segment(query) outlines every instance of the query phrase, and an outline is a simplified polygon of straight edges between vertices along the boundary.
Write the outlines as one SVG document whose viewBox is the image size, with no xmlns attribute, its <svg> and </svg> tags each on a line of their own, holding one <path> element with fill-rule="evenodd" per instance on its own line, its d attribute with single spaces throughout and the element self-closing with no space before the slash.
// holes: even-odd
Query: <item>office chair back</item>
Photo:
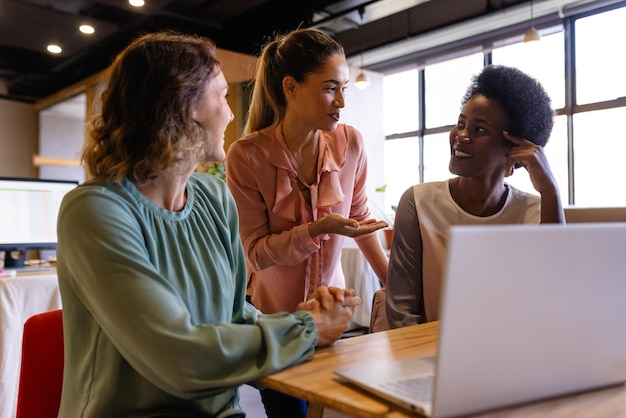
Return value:
<svg viewBox="0 0 626 418">
<path fill-rule="evenodd" d="M 62 313 L 60 309 L 34 315 L 25 322 L 23 335 L 21 368 L 20 373 L 16 418 L 56 418 L 59 412 L 63 375 L 64 353 Z"/>
<path fill-rule="evenodd" d="M 373 296 L 372 303 L 372 309 L 371 313 L 370 322 L 369 332 L 371 333 L 380 331 L 384 331 L 389 329 L 389 325 L 387 320 L 386 309 L 386 292 L 385 287 L 376 291 Z"/>
</svg>

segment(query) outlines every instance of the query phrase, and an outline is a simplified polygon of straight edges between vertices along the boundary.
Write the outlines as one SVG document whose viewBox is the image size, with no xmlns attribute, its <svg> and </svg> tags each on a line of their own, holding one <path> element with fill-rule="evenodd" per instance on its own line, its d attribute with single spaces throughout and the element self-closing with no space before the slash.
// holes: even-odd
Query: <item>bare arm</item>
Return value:
<svg viewBox="0 0 626 418">
<path fill-rule="evenodd" d="M 512 174 L 515 164 L 520 165 L 526 169 L 529 175 L 534 188 L 541 195 L 541 223 L 565 223 L 565 218 L 561 200 L 559 188 L 552 172 L 543 148 L 525 139 L 511 135 L 505 131 L 503 133 L 506 139 L 516 144 L 509 153 L 508 160 L 507 173 Z"/>
<path fill-rule="evenodd" d="M 378 278 L 383 287 L 386 286 L 389 261 L 380 242 L 378 235 L 373 234 L 354 241 L 357 242 L 356 243 Z"/>
<path fill-rule="evenodd" d="M 312 238 L 328 233 L 332 233 L 342 235 L 349 237 L 355 237 L 370 233 L 382 228 L 389 226 L 385 221 L 378 221 L 374 219 L 359 222 L 353 219 L 346 218 L 336 213 L 332 213 L 309 224 L 309 232 Z"/>
</svg>

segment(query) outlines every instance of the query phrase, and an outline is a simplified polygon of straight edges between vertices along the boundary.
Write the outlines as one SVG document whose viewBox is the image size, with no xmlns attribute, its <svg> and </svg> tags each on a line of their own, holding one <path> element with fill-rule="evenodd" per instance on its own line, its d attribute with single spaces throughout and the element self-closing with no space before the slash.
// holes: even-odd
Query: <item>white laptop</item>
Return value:
<svg viewBox="0 0 626 418">
<path fill-rule="evenodd" d="M 626 383 L 626 224 L 594 223 L 590 224 L 556 225 L 456 226 L 451 231 L 442 299 L 437 357 L 377 362 L 335 371 L 338 375 L 359 386 L 410 410 L 431 417 L 445 417 L 469 414 L 590 389 Z M 382 391 L 384 381 L 431 375 L 432 387 L 424 403 L 417 402 L 418 393 L 415 389 L 409 397 L 401 398 L 398 390 Z"/>
</svg>

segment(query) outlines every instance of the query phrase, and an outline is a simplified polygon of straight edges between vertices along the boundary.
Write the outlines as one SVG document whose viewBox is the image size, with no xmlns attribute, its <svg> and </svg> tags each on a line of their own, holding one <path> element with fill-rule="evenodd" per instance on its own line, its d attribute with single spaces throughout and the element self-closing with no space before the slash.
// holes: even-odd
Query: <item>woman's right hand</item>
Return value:
<svg viewBox="0 0 626 418">
<path fill-rule="evenodd" d="M 309 224 L 309 233 L 312 238 L 325 234 L 332 233 L 342 235 L 349 237 L 355 237 L 366 234 L 388 227 L 388 222 L 371 219 L 365 221 L 359 222 L 355 220 L 346 218 L 336 213 L 332 213 Z"/>
<path fill-rule="evenodd" d="M 298 310 L 305 310 L 311 315 L 315 323 L 318 335 L 318 340 L 317 347 L 324 347 L 332 344 L 345 332 L 349 329 L 349 325 L 352 314 L 350 308 L 359 305 L 361 301 L 360 297 L 354 295 L 354 289 L 342 289 L 334 287 L 319 286 L 311 299 L 298 305 Z"/>
<path fill-rule="evenodd" d="M 314 321 L 318 335 L 317 347 L 323 347 L 333 344 L 345 332 L 349 330 L 349 324 L 352 314 L 349 308 L 337 302 L 333 302 L 328 309 L 324 309 L 317 300 L 313 299 L 300 305 L 299 309 L 304 308 L 312 317 Z"/>
</svg>

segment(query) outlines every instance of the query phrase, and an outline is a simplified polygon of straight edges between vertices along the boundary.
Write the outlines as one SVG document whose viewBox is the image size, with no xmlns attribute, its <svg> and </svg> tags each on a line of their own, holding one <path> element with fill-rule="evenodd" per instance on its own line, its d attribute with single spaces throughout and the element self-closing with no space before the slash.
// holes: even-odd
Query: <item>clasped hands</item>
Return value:
<svg viewBox="0 0 626 418">
<path fill-rule="evenodd" d="M 340 337 L 343 333 L 349 329 L 349 324 L 352 314 L 350 308 L 357 306 L 361 303 L 361 298 L 355 295 L 354 289 L 342 289 L 335 287 L 320 286 L 316 290 L 312 298 L 299 304 L 297 309 L 307 311 L 312 317 L 316 326 L 318 335 L 318 340 L 317 347 L 321 347 L 330 345 Z"/>
</svg>

